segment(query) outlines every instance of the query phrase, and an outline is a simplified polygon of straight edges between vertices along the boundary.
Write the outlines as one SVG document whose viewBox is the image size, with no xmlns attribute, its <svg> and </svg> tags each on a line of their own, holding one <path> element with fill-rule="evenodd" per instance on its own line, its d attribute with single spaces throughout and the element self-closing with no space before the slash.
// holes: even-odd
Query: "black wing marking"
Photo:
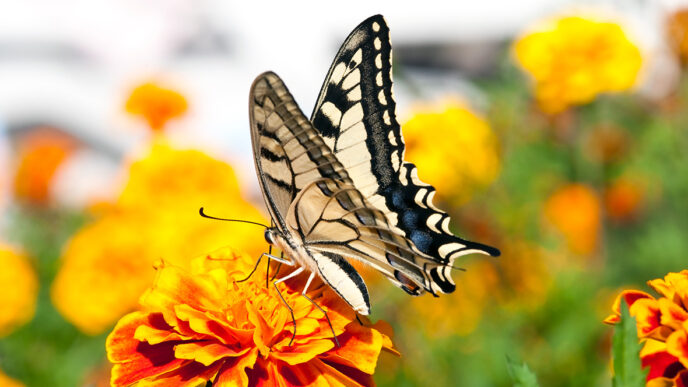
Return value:
<svg viewBox="0 0 688 387">
<path fill-rule="evenodd" d="M 441 292 L 452 292 L 455 288 L 450 272 L 455 258 L 470 253 L 483 253 L 498 257 L 499 251 L 494 248 L 457 237 L 449 229 L 449 216 L 432 204 L 435 188 L 418 180 L 416 166 L 404 161 L 404 144 L 400 126 L 395 117 L 395 104 L 392 91 L 392 53 L 388 28 L 382 15 L 375 15 L 366 20 L 353 30 L 338 52 L 325 80 L 310 120 L 346 169 L 356 188 L 366 197 L 369 202 L 385 214 L 391 226 L 411 240 L 420 251 L 433 258 L 441 265 L 431 269 L 429 274 Z"/>
</svg>

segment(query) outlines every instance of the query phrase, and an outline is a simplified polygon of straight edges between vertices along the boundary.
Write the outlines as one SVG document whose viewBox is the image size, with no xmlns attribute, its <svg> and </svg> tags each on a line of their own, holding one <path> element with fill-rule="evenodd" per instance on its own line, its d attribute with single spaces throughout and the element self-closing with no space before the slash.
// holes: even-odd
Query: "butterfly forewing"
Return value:
<svg viewBox="0 0 688 387">
<path fill-rule="evenodd" d="M 298 193 L 304 186 L 314 180 L 325 176 L 349 182 L 347 173 L 309 121 L 303 114 L 284 84 L 278 76 L 270 71 L 258 76 L 252 85 L 249 104 L 252 141 L 255 161 L 259 179 L 271 216 L 284 232 L 284 219 L 291 204 Z"/>
<path fill-rule="evenodd" d="M 435 188 L 419 180 L 415 165 L 404 161 L 404 144 L 400 126 L 395 115 L 395 103 L 392 91 L 392 54 L 388 28 L 382 16 L 376 15 L 361 23 L 348 37 L 337 54 L 325 80 L 311 118 L 312 122 L 347 171 L 354 184 L 372 205 L 384 213 L 391 227 L 412 242 L 418 250 L 435 259 L 436 265 L 427 269 L 436 291 L 451 292 L 455 287 L 450 274 L 454 259 L 462 255 L 478 252 L 498 256 L 499 251 L 491 247 L 457 238 L 449 229 L 450 217 L 432 204 Z"/>
</svg>

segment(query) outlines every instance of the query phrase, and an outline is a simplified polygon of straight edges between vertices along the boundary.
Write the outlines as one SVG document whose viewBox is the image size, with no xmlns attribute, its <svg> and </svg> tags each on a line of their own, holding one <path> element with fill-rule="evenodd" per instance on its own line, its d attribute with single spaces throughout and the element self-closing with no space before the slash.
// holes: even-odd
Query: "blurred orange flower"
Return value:
<svg viewBox="0 0 688 387">
<path fill-rule="evenodd" d="M 461 204 L 469 199 L 477 188 L 483 187 L 494 181 L 500 169 L 497 139 L 486 121 L 459 102 L 453 101 L 445 105 L 420 109 L 403 126 L 403 130 L 406 147 L 405 159 L 417 165 L 420 179 L 435 186 L 439 199 L 456 204 Z"/>
<path fill-rule="evenodd" d="M 658 299 L 644 292 L 636 290 L 627 290 L 622 292 L 615 301 L 613 307 L 613 314 L 605 319 L 605 323 L 612 324 L 620 321 L 620 308 L 621 302 L 627 303 L 630 313 L 636 320 L 638 338 L 645 343 L 640 355 L 644 367 L 649 367 L 648 380 L 648 386 L 685 386 L 688 381 L 688 306 L 688 269 L 678 273 L 669 273 L 662 279 L 649 280 L 648 285 L 662 296 Z"/>
<path fill-rule="evenodd" d="M 683 64 L 688 63 L 688 8 L 683 8 L 675 11 L 670 15 L 666 23 L 668 39 L 673 49 Z"/>
<path fill-rule="evenodd" d="M 50 201 L 50 191 L 52 180 L 58 168 L 67 158 L 74 149 L 76 143 L 66 136 L 49 128 L 38 128 L 20 141 L 18 155 L 18 165 L 14 177 L 14 193 L 17 199 L 36 205 L 47 205 Z"/>
<path fill-rule="evenodd" d="M 610 22 L 603 22 L 576 16 L 560 18 L 547 22 L 544 28 L 521 37 L 514 45 L 516 60 L 535 81 L 535 97 L 542 111 L 549 114 L 560 113 L 572 105 L 578 105 L 590 102 L 600 93 L 626 91 L 634 85 L 642 64 L 641 53 L 637 46 L 629 40 L 620 25 Z"/>
<path fill-rule="evenodd" d="M 162 131 L 169 120 L 180 117 L 187 111 L 188 105 L 186 99 L 182 95 L 175 91 L 161 87 L 153 83 L 149 82 L 136 87 L 132 92 L 125 105 L 126 111 L 134 115 L 142 116 L 147 122 L 150 128 L 154 131 Z"/>
<path fill-rule="evenodd" d="M 627 177 L 622 177 L 613 181 L 604 193 L 604 202 L 607 215 L 612 219 L 618 222 L 626 222 L 634 220 L 640 211 L 645 199 L 645 189 L 643 185 L 635 179 Z"/>
<path fill-rule="evenodd" d="M 308 295 L 326 311 L 341 347 L 337 347 L 325 315 L 296 291 L 282 284 L 278 285 L 286 301 L 293 309 L 296 322 L 296 339 L 289 345 L 294 327 L 289 313 L 273 287 L 265 285 L 265 271 L 260 269 L 244 282 L 235 282 L 249 275 L 256 257 L 237 254 L 226 248 L 192 261 L 190 273 L 174 265 L 158 264 L 158 272 L 153 286 L 141 298 L 142 311 L 131 313 L 122 318 L 108 338 L 106 345 L 109 360 L 113 363 L 111 382 L 113 386 L 126 386 L 143 380 L 147 385 L 194 386 L 211 380 L 214 386 L 257 385 L 371 385 L 379 354 L 383 350 L 393 351 L 389 326 L 382 322 L 369 327 L 356 322 L 355 314 L 348 305 L 327 286 L 319 282 Z M 293 282 L 301 282 L 295 287 L 300 289 L 304 283 L 296 278 Z"/>
<path fill-rule="evenodd" d="M 601 223 L 601 206 L 599 197 L 593 189 L 587 185 L 574 183 L 562 186 L 546 200 L 544 208 L 545 216 L 556 229 L 563 234 L 571 251 L 575 253 L 584 255 L 591 254 L 597 248 Z"/>
<path fill-rule="evenodd" d="M 35 311 L 39 285 L 37 276 L 27 257 L 7 246 L 0 245 L 0 283 L 5 284 L 0 295 L 0 338 L 9 334 L 16 328 L 24 324 L 33 318 Z"/>
<path fill-rule="evenodd" d="M 24 387 L 25 385 L 19 381 L 10 377 L 5 374 L 0 369 L 0 386 L 5 387 Z"/>
<path fill-rule="evenodd" d="M 204 219 L 197 214 L 200 207 L 205 206 L 215 214 L 254 221 L 266 222 L 260 212 L 242 197 L 233 169 L 227 164 L 194 150 L 176 150 L 158 143 L 146 157 L 131 166 L 129 180 L 118 201 L 99 219 L 83 228 L 75 234 L 63 253 L 61 267 L 53 283 L 51 294 L 54 305 L 65 317 L 85 333 L 98 334 L 112 325 L 124 314 L 136 308 L 139 295 L 145 290 L 152 278 L 150 268 L 155 260 L 162 258 L 179 266 L 188 267 L 188 257 L 193 257 L 229 244 L 256 256 L 263 252 L 266 245 L 261 231 L 249 225 Z"/>
</svg>

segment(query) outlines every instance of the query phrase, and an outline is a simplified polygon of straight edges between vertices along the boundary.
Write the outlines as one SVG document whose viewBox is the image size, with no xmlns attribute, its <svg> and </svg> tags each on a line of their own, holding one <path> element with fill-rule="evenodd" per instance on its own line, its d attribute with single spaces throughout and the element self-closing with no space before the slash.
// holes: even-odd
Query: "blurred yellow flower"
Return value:
<svg viewBox="0 0 688 387">
<path fill-rule="evenodd" d="M 5 387 L 24 387 L 25 385 L 17 380 L 10 377 L 5 374 L 0 369 L 0 386 Z"/>
<path fill-rule="evenodd" d="M 500 164 L 497 139 L 486 121 L 459 102 L 453 101 L 442 107 L 437 106 L 419 110 L 403 125 L 403 133 L 406 146 L 405 159 L 417 165 L 420 179 L 434 186 L 437 190 L 436 196 L 441 200 L 455 204 L 461 204 L 469 200 L 475 190 L 493 182 L 499 172 Z"/>
<path fill-rule="evenodd" d="M 683 8 L 675 11 L 670 15 L 666 23 L 668 38 L 669 42 L 677 55 L 683 64 L 688 63 L 688 8 Z"/>
<path fill-rule="evenodd" d="M 180 117 L 187 111 L 188 105 L 186 99 L 182 95 L 177 92 L 149 82 L 136 87 L 132 92 L 126 103 L 125 110 L 131 114 L 141 116 L 146 120 L 150 128 L 154 131 L 162 131 L 169 120 Z"/>
<path fill-rule="evenodd" d="M 535 97 L 542 110 L 546 113 L 552 114 L 561 112 L 571 105 L 578 105 L 590 102 L 600 93 L 626 91 L 634 85 L 642 64 L 641 53 L 637 46 L 629 40 L 620 25 L 610 22 L 598 21 L 575 16 L 551 20 L 544 29 L 524 35 L 515 43 L 514 48 L 516 59 L 523 69 L 531 75 L 535 82 Z"/>
<path fill-rule="evenodd" d="M 214 221 L 200 217 L 197 210 L 203 205 L 214 213 L 233 218 L 265 222 L 260 212 L 242 197 L 232 167 L 195 150 L 176 150 L 159 143 L 153 147 L 149 155 L 131 166 L 129 180 L 118 202 L 98 220 L 79 231 L 69 243 L 62 258 L 62 266 L 53 284 L 52 301 L 63 315 L 85 333 L 96 334 L 104 331 L 123 315 L 136 307 L 138 297 L 152 280 L 151 268 L 154 261 L 161 258 L 182 267 L 188 267 L 187 257 L 197 256 L 229 244 L 256 257 L 266 248 L 262 230 L 247 224 Z"/>
<path fill-rule="evenodd" d="M 6 246 L 0 245 L 0 283 L 5 284 L 1 293 L 0 291 L 0 338 L 9 334 L 16 328 L 31 320 L 34 316 L 39 285 L 37 276 L 27 257 Z"/>
<path fill-rule="evenodd" d="M 53 282 L 51 294 L 54 305 L 65 318 L 85 333 L 94 335 L 105 331 L 121 316 L 131 311 L 136 305 L 136 301 L 153 279 L 152 264 L 156 254 L 152 249 L 151 242 L 156 236 L 144 214 L 110 214 L 81 229 L 69 242 L 62 256 L 61 268 Z"/>
<path fill-rule="evenodd" d="M 74 149 L 77 144 L 66 136 L 49 128 L 38 128 L 21 140 L 18 146 L 18 163 L 14 177 L 14 193 L 17 199 L 35 205 L 46 205 L 50 203 L 50 191 L 52 180 L 58 168 Z"/>
<path fill-rule="evenodd" d="M 541 306 L 545 300 L 552 283 L 552 277 L 546 262 L 546 258 L 542 250 L 537 246 L 522 240 L 512 240 L 500 244 L 504 254 L 508 259 L 490 262 L 495 268 L 498 278 L 492 294 L 498 303 L 511 308 L 526 308 L 531 309 Z"/>
<path fill-rule="evenodd" d="M 466 272 L 461 274 L 456 283 L 456 289 L 451 295 L 442 295 L 436 298 L 432 297 L 414 297 L 409 300 L 408 305 L 411 309 L 407 314 L 413 316 L 423 316 L 423 319 L 410 319 L 408 323 L 418 325 L 418 329 L 422 329 L 429 337 L 440 338 L 454 335 L 465 336 L 471 334 L 478 326 L 482 319 L 485 308 L 489 306 L 490 293 L 495 286 L 499 286 L 497 273 L 494 266 L 483 260 L 475 260 L 465 265 Z"/>
<path fill-rule="evenodd" d="M 561 187 L 548 198 L 544 206 L 544 215 L 556 229 L 563 234 L 571 251 L 578 254 L 587 255 L 595 251 L 599 242 L 599 235 L 601 224 L 601 206 L 599 197 L 591 187 L 583 184 L 568 184 Z"/>
</svg>

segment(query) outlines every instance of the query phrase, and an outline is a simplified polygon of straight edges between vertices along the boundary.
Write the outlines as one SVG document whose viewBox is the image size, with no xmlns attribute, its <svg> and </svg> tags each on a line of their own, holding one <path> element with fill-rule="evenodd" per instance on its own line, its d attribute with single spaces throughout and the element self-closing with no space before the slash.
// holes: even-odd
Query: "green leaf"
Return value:
<svg viewBox="0 0 688 387">
<path fill-rule="evenodd" d="M 508 358 L 507 359 L 507 367 L 510 375 L 514 383 L 514 387 L 537 387 L 539 386 L 536 375 L 533 373 L 525 363 L 519 364 Z"/>
<path fill-rule="evenodd" d="M 639 354 L 641 347 L 638 339 L 635 318 L 630 316 L 626 302 L 621 302 L 621 320 L 615 327 L 612 345 L 613 364 L 614 374 L 612 382 L 614 387 L 641 387 L 645 386 L 646 370 L 643 371 Z"/>
</svg>

